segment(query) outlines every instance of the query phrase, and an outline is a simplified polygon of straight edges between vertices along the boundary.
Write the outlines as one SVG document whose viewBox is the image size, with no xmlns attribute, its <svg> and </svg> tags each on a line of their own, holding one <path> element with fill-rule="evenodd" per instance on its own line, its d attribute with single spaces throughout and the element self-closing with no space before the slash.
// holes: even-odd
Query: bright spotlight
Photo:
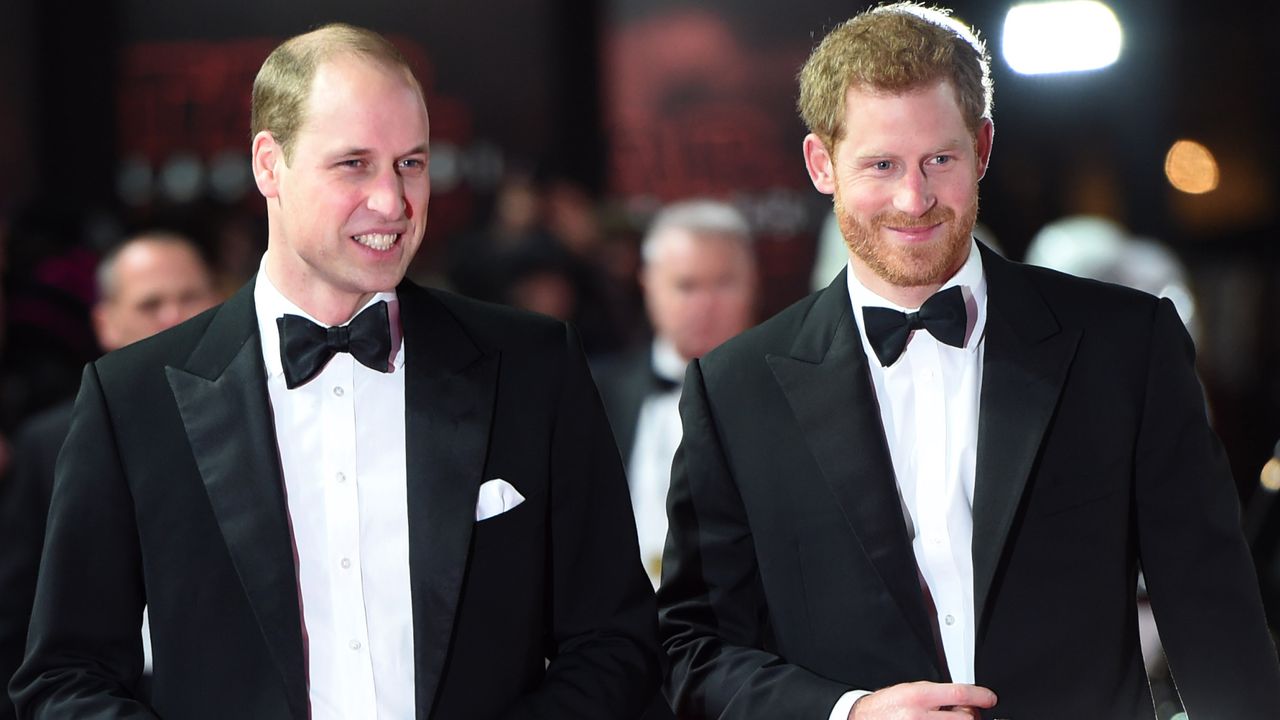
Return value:
<svg viewBox="0 0 1280 720">
<path fill-rule="evenodd" d="M 1174 143 L 1168 151 L 1165 161 L 1165 174 L 1171 185 L 1180 191 L 1191 194 L 1201 194 L 1209 192 L 1217 188 L 1219 181 L 1219 172 L 1218 163 L 1209 149 L 1203 145 L 1194 141 L 1183 139 Z"/>
<path fill-rule="evenodd" d="M 1121 26 L 1114 12 L 1105 4 L 1091 0 L 1069 0 L 1063 1 L 1024 3 L 1013 6 L 1006 16 L 1002 41 L 1003 54 L 1010 67 L 1018 73 L 1028 75 L 1072 72 L 1099 69 L 1110 65 L 1118 59 L 1123 39 Z"/>
</svg>

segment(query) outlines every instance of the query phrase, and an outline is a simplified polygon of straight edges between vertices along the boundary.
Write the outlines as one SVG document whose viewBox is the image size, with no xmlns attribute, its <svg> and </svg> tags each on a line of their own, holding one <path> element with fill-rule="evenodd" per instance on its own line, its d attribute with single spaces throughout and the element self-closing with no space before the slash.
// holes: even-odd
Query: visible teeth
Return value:
<svg viewBox="0 0 1280 720">
<path fill-rule="evenodd" d="M 376 250 L 384 251 L 389 249 L 394 243 L 398 237 L 398 234 L 371 233 L 367 234 L 354 236 L 354 239 L 361 244 Z"/>
</svg>

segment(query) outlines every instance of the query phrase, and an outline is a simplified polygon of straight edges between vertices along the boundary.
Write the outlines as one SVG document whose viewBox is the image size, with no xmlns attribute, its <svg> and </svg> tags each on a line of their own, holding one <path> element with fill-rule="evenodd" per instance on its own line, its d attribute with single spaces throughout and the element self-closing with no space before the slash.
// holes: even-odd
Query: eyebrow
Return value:
<svg viewBox="0 0 1280 720">
<path fill-rule="evenodd" d="M 331 157 L 368 156 L 374 154 L 373 148 L 357 147 L 350 147 L 330 153 Z M 424 143 L 415 146 L 407 151 L 395 154 L 398 157 L 419 154 L 429 154 L 429 144 Z"/>
<path fill-rule="evenodd" d="M 966 147 L 968 143 L 963 140 L 953 140 L 941 144 L 922 154 L 925 156 L 929 156 L 959 149 Z M 861 161 L 874 159 L 893 158 L 903 157 L 901 153 L 873 150 L 855 155 L 853 159 Z"/>
</svg>

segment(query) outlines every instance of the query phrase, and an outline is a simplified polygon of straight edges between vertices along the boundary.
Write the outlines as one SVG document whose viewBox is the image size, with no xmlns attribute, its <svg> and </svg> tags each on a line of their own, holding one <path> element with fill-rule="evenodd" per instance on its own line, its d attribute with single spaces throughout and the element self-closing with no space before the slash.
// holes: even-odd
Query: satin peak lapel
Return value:
<svg viewBox="0 0 1280 720">
<path fill-rule="evenodd" d="M 218 310 L 201 342 L 193 352 L 185 368 L 167 367 L 166 373 L 213 510 L 241 582 L 283 680 L 294 717 L 307 718 L 307 684 L 295 566 L 272 415 L 269 406 L 261 348 L 254 311 L 251 282 Z"/>
<path fill-rule="evenodd" d="M 444 671 L 469 553 L 477 499 L 486 461 L 499 366 L 499 354 L 483 354 L 445 306 L 428 292 L 405 282 L 398 289 L 406 350 L 406 425 L 411 589 L 413 610 L 417 718 L 424 720 L 430 715 Z"/>
<path fill-rule="evenodd" d="M 856 537 L 916 635 L 926 656 L 937 667 L 935 644 L 906 527 L 889 450 L 865 356 L 847 292 L 846 269 L 817 299 L 793 346 L 791 356 L 770 355 L 767 359 L 808 442 L 809 448 Z"/>
<path fill-rule="evenodd" d="M 973 549 L 975 606 L 979 641 L 985 631 L 987 607 L 1005 545 L 1032 468 L 1055 410 L 1081 334 L 1077 331 L 1064 332 L 1036 288 L 1029 283 L 1018 267 L 983 248 L 983 262 L 988 281 L 988 308 L 980 405 L 973 522 Z"/>
</svg>

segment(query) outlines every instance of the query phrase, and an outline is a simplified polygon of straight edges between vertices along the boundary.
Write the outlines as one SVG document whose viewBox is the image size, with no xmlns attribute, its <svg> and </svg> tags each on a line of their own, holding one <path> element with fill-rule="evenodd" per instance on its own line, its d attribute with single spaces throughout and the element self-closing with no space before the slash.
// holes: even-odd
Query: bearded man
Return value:
<svg viewBox="0 0 1280 720">
<path fill-rule="evenodd" d="M 901 3 L 872 9 L 835 28 L 816 48 L 800 74 L 800 111 L 810 131 L 802 146 L 815 189 L 830 195 L 850 252 L 848 266 L 829 286 L 690 364 L 681 403 L 684 436 L 674 462 L 668 506 L 670 524 L 659 594 L 660 632 L 671 663 L 666 691 L 681 718 L 1001 718 L 1035 720 L 1154 717 L 1139 642 L 1134 589 L 1141 567 L 1177 685 L 1191 718 L 1280 718 L 1280 669 L 1263 618 L 1256 578 L 1240 528 L 1237 498 L 1222 450 L 1206 420 L 1192 345 L 1171 303 L 1146 294 L 1008 262 L 972 239 L 979 187 L 992 152 L 991 85 L 986 49 L 973 32 L 943 12 Z"/>
</svg>

